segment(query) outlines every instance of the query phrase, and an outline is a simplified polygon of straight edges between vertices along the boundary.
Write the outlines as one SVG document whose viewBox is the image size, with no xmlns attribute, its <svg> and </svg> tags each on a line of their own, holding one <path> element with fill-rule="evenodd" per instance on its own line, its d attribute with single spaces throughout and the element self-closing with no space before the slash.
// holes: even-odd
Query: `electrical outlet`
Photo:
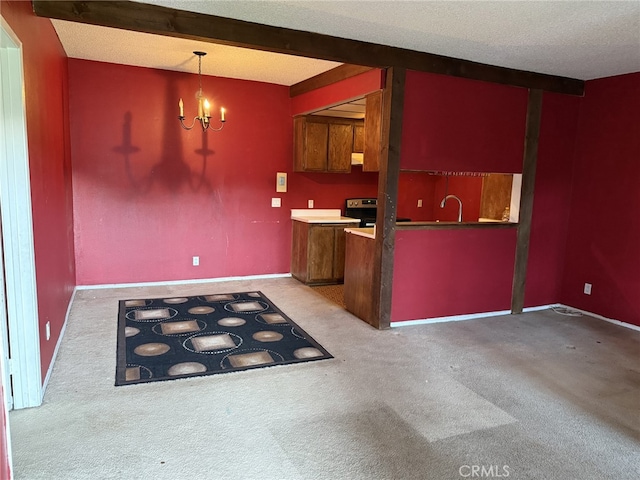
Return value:
<svg viewBox="0 0 640 480">
<path fill-rule="evenodd" d="M 308 208 L 310 209 L 314 208 L 314 200 L 308 200 Z"/>
<path fill-rule="evenodd" d="M 47 341 L 50 340 L 51 333 L 50 328 L 50 322 L 48 321 L 45 326 L 46 335 L 46 339 Z"/>
<path fill-rule="evenodd" d="M 589 295 L 591 295 L 592 289 L 592 284 L 588 283 L 585 283 L 584 286 L 584 294 Z"/>
<path fill-rule="evenodd" d="M 199 256 L 193 256 L 193 266 L 199 266 Z"/>
<path fill-rule="evenodd" d="M 418 199 L 417 203 L 417 207 L 419 207 L 419 208 L 423 206 L 423 201 L 422 199 Z"/>
<path fill-rule="evenodd" d="M 272 207 L 277 208 L 281 207 L 281 198 L 272 198 L 271 205 Z"/>
</svg>

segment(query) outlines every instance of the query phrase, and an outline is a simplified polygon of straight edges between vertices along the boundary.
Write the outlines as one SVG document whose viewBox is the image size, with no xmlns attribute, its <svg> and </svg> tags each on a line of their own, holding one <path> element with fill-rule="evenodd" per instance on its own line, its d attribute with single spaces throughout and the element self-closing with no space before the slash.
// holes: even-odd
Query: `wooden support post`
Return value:
<svg viewBox="0 0 640 480">
<path fill-rule="evenodd" d="M 525 288 L 533 206 L 536 169 L 541 117 L 543 92 L 539 90 L 529 90 L 525 137 L 521 194 L 519 218 L 512 290 L 511 312 L 515 314 L 522 313 L 525 299 Z"/>
<path fill-rule="evenodd" d="M 398 189 L 400 166 L 400 150 L 402 135 L 403 112 L 406 70 L 402 68 L 388 68 L 387 72 L 383 103 L 381 157 L 378 186 L 378 203 L 375 264 L 374 275 L 374 287 L 377 316 L 377 328 L 384 329 L 390 328 L 394 255 Z"/>
</svg>

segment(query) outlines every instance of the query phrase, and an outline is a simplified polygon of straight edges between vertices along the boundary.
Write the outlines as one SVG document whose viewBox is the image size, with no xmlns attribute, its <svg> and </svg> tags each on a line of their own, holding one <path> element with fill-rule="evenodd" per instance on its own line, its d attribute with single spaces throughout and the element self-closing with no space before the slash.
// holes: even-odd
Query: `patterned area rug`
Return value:
<svg viewBox="0 0 640 480">
<path fill-rule="evenodd" d="M 235 293 L 171 298 L 120 300 L 119 305 L 116 386 L 250 369 L 269 366 L 332 358 L 328 352 L 290 319 L 260 292 Z"/>
</svg>

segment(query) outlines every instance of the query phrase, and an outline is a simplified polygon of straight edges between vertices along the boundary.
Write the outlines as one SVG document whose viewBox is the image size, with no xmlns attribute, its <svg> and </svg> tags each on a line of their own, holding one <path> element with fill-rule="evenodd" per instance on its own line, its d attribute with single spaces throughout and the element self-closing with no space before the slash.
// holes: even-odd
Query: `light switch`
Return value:
<svg viewBox="0 0 640 480">
<path fill-rule="evenodd" d="M 422 207 L 423 205 L 423 201 L 422 199 L 418 199 L 417 203 L 417 207 Z"/>
<path fill-rule="evenodd" d="M 287 173 L 283 172 L 278 172 L 276 176 L 276 192 L 286 192 L 287 190 Z"/>
<path fill-rule="evenodd" d="M 272 198 L 271 205 L 273 207 L 277 208 L 281 207 L 281 198 Z"/>
<path fill-rule="evenodd" d="M 308 208 L 310 209 L 314 208 L 314 200 L 308 200 Z"/>
</svg>

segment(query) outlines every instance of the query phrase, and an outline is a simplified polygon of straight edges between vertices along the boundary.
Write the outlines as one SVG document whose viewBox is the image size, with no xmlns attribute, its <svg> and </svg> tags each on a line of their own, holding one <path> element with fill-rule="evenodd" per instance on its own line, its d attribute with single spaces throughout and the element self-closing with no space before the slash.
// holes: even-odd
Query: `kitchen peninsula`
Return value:
<svg viewBox="0 0 640 480">
<path fill-rule="evenodd" d="M 345 305 L 348 311 L 370 324 L 375 325 L 377 313 L 377 307 L 374 288 L 375 243 L 376 233 L 376 228 L 357 228 L 347 227 L 345 231 L 344 297 Z M 443 235 L 468 236 L 467 232 L 474 232 L 482 236 L 495 232 L 507 230 L 515 231 L 518 223 L 491 221 L 485 221 L 468 222 L 401 222 L 396 224 L 397 235 L 407 231 L 429 230 L 428 235 L 436 239 Z M 429 288 L 425 288 L 420 294 L 429 296 L 430 292 Z M 512 252 L 507 252 L 505 257 L 512 260 Z M 414 259 L 418 264 L 420 259 Z"/>
</svg>

